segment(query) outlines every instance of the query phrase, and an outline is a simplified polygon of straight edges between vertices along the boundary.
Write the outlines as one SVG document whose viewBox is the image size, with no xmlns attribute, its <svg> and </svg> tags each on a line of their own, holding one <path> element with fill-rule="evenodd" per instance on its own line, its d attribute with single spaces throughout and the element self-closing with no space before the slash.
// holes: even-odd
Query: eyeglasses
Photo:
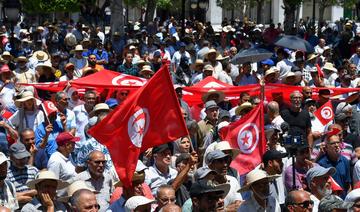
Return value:
<svg viewBox="0 0 360 212">
<path fill-rule="evenodd" d="M 314 206 L 312 205 L 314 205 L 314 201 L 310 200 L 306 200 L 306 201 L 299 203 L 293 203 L 293 205 L 297 205 L 303 208 L 309 208 L 310 205 Z"/>
<path fill-rule="evenodd" d="M 174 197 L 170 197 L 172 198 L 160 198 L 159 201 L 164 204 L 167 203 L 175 203 L 176 202 L 176 198 Z"/>
</svg>

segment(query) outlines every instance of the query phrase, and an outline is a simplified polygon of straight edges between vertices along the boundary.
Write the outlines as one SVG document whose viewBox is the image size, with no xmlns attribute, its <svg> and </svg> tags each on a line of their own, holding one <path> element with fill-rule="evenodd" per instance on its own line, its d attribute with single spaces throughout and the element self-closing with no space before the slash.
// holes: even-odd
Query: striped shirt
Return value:
<svg viewBox="0 0 360 212">
<path fill-rule="evenodd" d="M 350 161 L 354 160 L 355 155 L 353 149 L 352 145 L 345 142 L 342 142 L 340 146 L 341 150 L 341 155 L 343 156 Z M 320 152 L 320 147 L 322 143 L 319 143 L 314 146 L 312 151 L 311 156 L 312 159 L 316 159 L 318 156 Z M 325 144 L 326 143 L 322 144 L 325 145 Z"/>
<path fill-rule="evenodd" d="M 23 192 L 29 190 L 28 186 L 26 184 L 30 181 L 34 180 L 38 173 L 38 169 L 36 167 L 28 165 L 25 166 L 25 168 L 21 169 L 16 168 L 13 164 L 12 164 L 9 169 L 7 175 L 7 179 L 11 181 L 15 186 L 16 192 Z"/>
</svg>

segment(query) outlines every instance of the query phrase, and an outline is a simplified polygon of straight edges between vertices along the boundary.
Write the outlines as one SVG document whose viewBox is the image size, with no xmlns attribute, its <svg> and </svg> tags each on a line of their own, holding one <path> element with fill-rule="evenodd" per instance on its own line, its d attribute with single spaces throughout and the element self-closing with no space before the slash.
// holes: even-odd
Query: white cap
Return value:
<svg viewBox="0 0 360 212">
<path fill-rule="evenodd" d="M 356 202 L 359 198 L 360 200 L 360 188 L 352 190 L 350 193 L 348 193 L 345 199 L 345 202 Z"/>
<path fill-rule="evenodd" d="M 0 165 L 7 161 L 9 161 L 9 160 L 4 153 L 0 152 Z"/>
<path fill-rule="evenodd" d="M 143 196 L 133 196 L 126 201 L 125 206 L 125 211 L 129 212 L 134 210 L 139 206 L 155 203 L 157 201 L 153 199 L 149 199 Z"/>
</svg>

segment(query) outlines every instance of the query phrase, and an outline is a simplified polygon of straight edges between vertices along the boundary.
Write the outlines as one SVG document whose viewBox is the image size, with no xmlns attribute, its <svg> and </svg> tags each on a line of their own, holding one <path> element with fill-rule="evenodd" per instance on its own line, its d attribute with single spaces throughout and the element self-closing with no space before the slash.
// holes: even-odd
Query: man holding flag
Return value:
<svg viewBox="0 0 360 212">
<path fill-rule="evenodd" d="M 61 121 L 56 121 L 58 110 L 55 106 L 51 101 L 45 101 L 41 104 L 44 111 L 45 116 L 45 121 L 39 125 L 35 132 L 35 144 L 38 149 L 38 153 L 36 155 L 35 162 L 36 166 L 40 169 L 47 168 L 47 164 L 48 160 L 53 153 L 57 150 L 56 138 L 58 134 L 65 131 L 66 125 L 66 118 L 65 116 L 61 118 Z"/>
</svg>

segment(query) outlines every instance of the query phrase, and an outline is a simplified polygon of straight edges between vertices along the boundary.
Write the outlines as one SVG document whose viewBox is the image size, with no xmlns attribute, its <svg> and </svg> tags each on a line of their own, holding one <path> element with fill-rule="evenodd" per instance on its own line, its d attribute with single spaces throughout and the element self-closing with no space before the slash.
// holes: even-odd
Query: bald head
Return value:
<svg viewBox="0 0 360 212">
<path fill-rule="evenodd" d="M 297 203 L 302 203 L 306 201 L 310 201 L 310 193 L 306 191 L 300 190 L 296 190 L 289 192 L 289 193 L 285 200 L 285 206 L 288 210 L 289 211 L 295 211 L 294 209 L 294 205 L 299 204 Z"/>
<path fill-rule="evenodd" d="M 272 114 L 278 114 L 279 112 L 279 105 L 276 101 L 272 101 L 268 103 L 267 108 L 269 113 Z"/>
<path fill-rule="evenodd" d="M 88 158 L 90 159 L 88 160 L 93 160 L 95 158 L 100 157 L 104 157 L 104 155 L 101 151 L 95 150 L 90 153 Z"/>
<path fill-rule="evenodd" d="M 177 205 L 172 203 L 170 204 L 168 204 L 163 207 L 159 212 L 181 212 L 181 208 Z"/>
</svg>

